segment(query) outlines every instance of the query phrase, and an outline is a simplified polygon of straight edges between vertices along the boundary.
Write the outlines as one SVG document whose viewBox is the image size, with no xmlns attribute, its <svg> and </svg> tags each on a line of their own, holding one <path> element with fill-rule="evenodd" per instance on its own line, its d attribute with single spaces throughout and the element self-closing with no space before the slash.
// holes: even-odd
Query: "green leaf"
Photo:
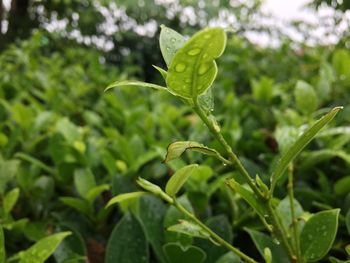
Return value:
<svg viewBox="0 0 350 263">
<path fill-rule="evenodd" d="M 184 184 L 194 171 L 197 169 L 198 165 L 197 164 L 194 164 L 190 165 L 183 167 L 177 171 L 175 173 L 170 179 L 167 184 L 165 190 L 168 195 L 172 197 L 174 197 Z"/>
<path fill-rule="evenodd" d="M 172 143 L 168 146 L 167 151 L 167 153 L 164 162 L 168 162 L 175 159 L 179 158 L 186 150 L 190 150 L 199 152 L 207 155 L 214 156 L 220 160 L 222 161 L 229 162 L 223 158 L 215 149 L 212 149 L 201 144 L 197 142 L 191 141 L 178 141 L 173 143 Z"/>
<path fill-rule="evenodd" d="M 162 247 L 165 242 L 163 223 L 167 207 L 159 198 L 149 195 L 144 197 L 140 199 L 139 206 L 139 216 L 144 227 L 144 230 L 148 241 L 151 245 L 159 261 L 163 263 L 167 263 L 164 252 Z"/>
<path fill-rule="evenodd" d="M 95 178 L 91 171 L 88 169 L 76 169 L 74 172 L 74 183 L 77 190 L 80 195 L 84 198 L 86 197 L 88 192 L 96 186 Z"/>
<path fill-rule="evenodd" d="M 296 85 L 294 93 L 296 101 L 297 107 L 300 111 L 304 113 L 309 115 L 317 109 L 317 104 L 318 104 L 317 100 L 317 96 L 315 91 L 313 87 L 309 84 L 303 81 L 298 81 Z"/>
<path fill-rule="evenodd" d="M 238 256 L 235 254 L 231 252 L 229 252 L 219 258 L 215 263 L 243 263 L 239 256 Z"/>
<path fill-rule="evenodd" d="M 0 223 L 0 263 L 5 263 L 6 254 L 5 249 L 5 239 L 3 229 Z"/>
<path fill-rule="evenodd" d="M 54 252 L 63 239 L 70 235 L 72 233 L 70 232 L 61 232 L 44 238 L 40 240 L 28 249 L 19 253 L 20 263 L 44 263 Z"/>
<path fill-rule="evenodd" d="M 176 232 L 185 234 L 190 236 L 195 237 L 207 239 L 211 238 L 209 237 L 211 236 L 198 225 L 194 223 L 184 220 L 179 220 L 179 223 L 175 225 L 173 225 L 167 228 L 168 231 Z"/>
<path fill-rule="evenodd" d="M 101 193 L 110 189 L 110 185 L 108 184 L 104 184 L 94 187 L 87 192 L 85 197 L 87 201 L 91 204 Z"/>
<path fill-rule="evenodd" d="M 264 257 L 264 252 L 265 248 L 269 248 L 271 250 L 272 258 L 272 263 L 290 263 L 290 262 L 287 255 L 281 245 L 277 244 L 268 236 L 267 235 L 251 229 L 246 229 L 246 230 L 252 239 L 254 243 L 262 257 Z"/>
<path fill-rule="evenodd" d="M 165 81 L 167 77 L 167 71 L 155 65 L 151 65 L 156 69 L 157 69 L 157 70 L 162 76 Z"/>
<path fill-rule="evenodd" d="M 265 209 L 264 208 L 257 199 L 253 192 L 244 187 L 233 179 L 232 179 L 228 181 L 228 183 L 229 187 L 239 194 L 260 216 L 264 217 L 265 213 Z"/>
<path fill-rule="evenodd" d="M 3 201 L 3 205 L 4 211 L 6 214 L 10 213 L 13 208 L 15 205 L 19 197 L 20 192 L 19 188 L 14 188 L 16 189 L 12 189 L 10 192 L 6 193 L 6 194 Z"/>
<path fill-rule="evenodd" d="M 348 193 L 350 193 L 350 176 L 345 176 L 335 182 L 334 185 L 334 191 L 335 193 L 340 195 L 344 195 Z"/>
<path fill-rule="evenodd" d="M 122 81 L 118 81 L 114 82 L 108 86 L 105 90 L 105 92 L 113 88 L 120 87 L 126 87 L 131 86 L 144 87 L 151 88 L 157 90 L 166 91 L 170 92 L 169 91 L 166 87 L 154 84 L 144 82 L 135 80 L 120 80 Z"/>
<path fill-rule="evenodd" d="M 62 197 L 61 196 L 60 201 L 69 206 L 86 215 L 88 215 L 91 213 L 91 209 L 88 202 L 85 200 L 79 198 L 69 197 Z"/>
<path fill-rule="evenodd" d="M 330 249 L 334 241 L 338 227 L 338 223 L 339 209 L 334 209 L 332 210 L 322 211 L 315 214 L 307 221 L 301 233 L 300 238 L 300 246 L 302 255 L 307 261 L 314 262 L 318 261 L 326 255 Z"/>
<path fill-rule="evenodd" d="M 350 234 L 350 209 L 349 209 L 346 215 L 345 222 L 346 220 L 346 225 L 349 236 Z"/>
<path fill-rule="evenodd" d="M 140 177 L 137 180 L 137 184 L 143 188 L 143 189 L 148 191 L 160 197 L 164 200 L 170 203 L 174 203 L 173 202 L 172 198 L 163 191 L 159 186 L 152 183 Z"/>
<path fill-rule="evenodd" d="M 169 67 L 176 52 L 184 45 L 186 41 L 184 37 L 180 34 L 174 30 L 171 29 L 163 25 L 161 25 L 161 30 L 159 39 L 159 43 L 162 55 L 168 67 Z"/>
<path fill-rule="evenodd" d="M 197 33 L 180 49 L 176 53 L 170 65 L 166 80 L 168 88 L 173 93 L 181 97 L 193 99 L 204 93 L 212 84 L 217 74 L 217 67 L 214 59 L 220 57 L 224 50 L 226 43 L 226 36 L 225 31 L 221 28 L 207 28 Z"/>
<path fill-rule="evenodd" d="M 184 248 L 180 245 L 177 243 L 169 243 L 165 245 L 164 244 L 163 248 L 167 257 L 169 262 L 172 263 L 203 263 L 206 257 L 205 252 L 201 249 L 195 246 L 188 246 Z"/>
<path fill-rule="evenodd" d="M 106 263 L 149 263 L 149 252 L 146 237 L 141 225 L 138 221 L 132 214 L 128 213 L 118 223 L 113 230 L 109 239 L 106 251 Z"/>
<path fill-rule="evenodd" d="M 141 192 L 136 192 L 121 194 L 114 197 L 107 203 L 106 208 L 110 207 L 110 206 L 127 200 L 134 199 L 138 198 L 147 194 L 147 192 L 145 192 L 139 191 Z"/>
<path fill-rule="evenodd" d="M 287 168 L 289 164 L 300 152 L 315 136 L 325 125 L 329 123 L 342 108 L 343 107 L 335 107 L 327 114 L 317 121 L 300 136 L 297 140 L 282 156 L 279 160 L 275 169 L 272 174 L 271 179 L 271 193 L 273 193 L 274 188 L 278 180 L 283 174 Z"/>
<path fill-rule="evenodd" d="M 277 207 L 276 210 L 280 218 L 285 229 L 290 230 L 292 225 L 292 217 L 290 204 L 290 200 L 289 196 L 287 196 L 281 201 L 280 202 Z M 294 201 L 294 206 L 296 219 L 301 217 L 303 213 L 303 209 L 300 204 L 295 198 Z"/>
</svg>

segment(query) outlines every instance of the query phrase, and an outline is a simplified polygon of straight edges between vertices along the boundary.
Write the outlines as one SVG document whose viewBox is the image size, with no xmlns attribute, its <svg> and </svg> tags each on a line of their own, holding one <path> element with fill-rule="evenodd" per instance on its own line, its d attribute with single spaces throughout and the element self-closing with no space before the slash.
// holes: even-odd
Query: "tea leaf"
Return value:
<svg viewBox="0 0 350 263">
<path fill-rule="evenodd" d="M 174 197 L 194 171 L 197 169 L 198 165 L 197 164 L 194 164 L 190 165 L 183 167 L 177 171 L 175 173 L 170 179 L 167 184 L 165 190 L 168 195 Z"/>
<path fill-rule="evenodd" d="M 110 189 L 110 185 L 106 184 L 102 184 L 104 185 L 101 185 L 94 187 L 87 192 L 86 195 L 85 199 L 90 203 L 92 203 L 101 193 Z"/>
<path fill-rule="evenodd" d="M 5 249 L 5 241 L 3 229 L 1 225 L 0 226 L 0 263 L 5 263 L 6 254 Z"/>
<path fill-rule="evenodd" d="M 307 221 L 300 235 L 300 246 L 302 255 L 306 260 L 311 262 L 315 262 L 323 258 L 327 253 L 330 249 L 334 241 L 338 227 L 338 223 L 339 209 L 334 209 L 332 210 L 322 211 L 315 214 Z"/>
<path fill-rule="evenodd" d="M 350 176 L 345 176 L 335 182 L 334 187 L 334 192 L 337 194 L 344 195 L 348 193 L 350 193 Z"/>
<path fill-rule="evenodd" d="M 77 210 L 86 215 L 89 215 L 91 211 L 91 209 L 87 201 L 83 199 L 71 197 L 62 197 L 61 196 L 60 201 L 69 206 Z"/>
<path fill-rule="evenodd" d="M 141 87 L 145 87 L 154 89 L 158 90 L 167 91 L 169 92 L 169 90 L 165 87 L 158 85 L 135 80 L 121 80 L 123 81 L 118 81 L 114 82 L 108 86 L 105 90 L 105 92 L 113 88 L 120 87 L 134 86 Z"/>
<path fill-rule="evenodd" d="M 89 169 L 76 169 L 74 173 L 74 183 L 77 190 L 80 195 L 84 198 L 85 198 L 89 191 L 95 187 L 96 187 L 95 177 Z"/>
<path fill-rule="evenodd" d="M 44 263 L 56 249 L 63 239 L 72 234 L 70 233 L 72 232 L 61 232 L 44 238 L 40 240 L 28 249 L 19 253 L 20 263 Z"/>
<path fill-rule="evenodd" d="M 201 249 L 195 246 L 188 246 L 184 248 L 180 245 L 177 243 L 169 243 L 165 245 L 164 244 L 163 248 L 167 256 L 169 262 L 172 263 L 201 263 L 205 261 L 206 256 L 205 252 Z"/>
<path fill-rule="evenodd" d="M 127 200 L 138 198 L 148 193 L 146 192 L 145 192 L 139 191 L 141 192 L 136 192 L 121 194 L 114 197 L 107 203 L 106 208 L 110 207 L 110 206 L 124 201 Z"/>
<path fill-rule="evenodd" d="M 215 263 L 242 263 L 242 260 L 235 254 L 231 252 L 229 252 L 219 258 Z"/>
<path fill-rule="evenodd" d="M 315 123 L 300 136 L 297 140 L 282 156 L 279 160 L 277 165 L 271 177 L 271 192 L 273 193 L 274 188 L 278 180 L 283 174 L 287 168 L 289 164 L 300 152 L 315 136 L 325 125 L 329 123 L 342 108 L 343 107 L 334 107 L 329 113 L 325 115 Z"/>
<path fill-rule="evenodd" d="M 210 235 L 206 232 L 198 225 L 194 223 L 184 220 L 179 220 L 179 223 L 175 225 L 173 225 L 167 228 L 168 231 L 176 232 L 185 234 L 190 236 L 195 237 L 207 239 L 211 238 L 210 237 Z"/>
<path fill-rule="evenodd" d="M 303 81 L 298 81 L 296 85 L 294 93 L 296 101 L 297 106 L 300 111 L 306 114 L 310 114 L 316 110 L 317 108 L 317 96 L 315 91 L 313 87 L 309 84 Z"/>
<path fill-rule="evenodd" d="M 156 69 L 157 69 L 157 70 L 162 76 L 165 81 L 167 77 L 167 71 L 155 65 L 151 65 Z"/>
<path fill-rule="evenodd" d="M 254 193 L 244 187 L 238 183 L 233 179 L 232 179 L 228 181 L 228 186 L 236 192 L 253 208 L 260 216 L 264 217 L 265 213 L 265 209 L 257 199 L 254 194 Z"/>
<path fill-rule="evenodd" d="M 198 143 L 199 142 L 189 141 L 179 141 L 170 144 L 167 149 L 167 153 L 164 162 L 168 162 L 175 159 L 179 158 L 186 150 L 191 150 L 195 151 L 212 156 L 214 156 L 220 160 L 223 161 L 228 162 L 230 162 L 226 160 L 214 149 L 210 148 Z"/>
<path fill-rule="evenodd" d="M 149 263 L 149 251 L 147 242 L 146 237 L 141 225 L 138 221 L 132 214 L 128 213 L 123 217 L 115 227 L 112 232 L 107 245 L 106 254 L 106 263 Z"/>
<path fill-rule="evenodd" d="M 226 36 L 225 31 L 221 28 L 207 28 L 197 33 L 180 49 L 176 53 L 170 65 L 167 76 L 167 88 L 180 97 L 194 99 L 205 92 L 212 84 L 217 74 L 217 67 L 214 59 L 220 57 L 224 50 L 226 43 Z"/>
<path fill-rule="evenodd" d="M 6 214 L 10 213 L 13 208 L 15 205 L 19 197 L 20 192 L 18 187 L 14 189 L 13 188 L 10 192 L 6 193 L 6 194 L 3 200 L 3 205 L 4 211 Z"/>
<path fill-rule="evenodd" d="M 285 229 L 290 230 L 290 229 L 292 225 L 292 216 L 291 211 L 290 200 L 288 196 L 281 201 L 280 202 L 277 207 L 276 210 L 279 215 L 283 225 Z M 295 214 L 296 218 L 297 218 L 301 217 L 303 213 L 303 209 L 300 204 L 295 198 L 294 200 L 294 204 Z"/>
<path fill-rule="evenodd" d="M 160 49 L 164 59 L 168 67 L 169 67 L 174 56 L 177 51 L 184 45 L 186 41 L 184 37 L 180 34 L 174 30 L 167 27 L 163 25 L 161 25 L 161 30 L 159 40 Z"/>
<path fill-rule="evenodd" d="M 349 209 L 346 215 L 345 222 L 346 220 L 346 225 L 349 236 L 350 234 L 350 209 Z"/>
</svg>

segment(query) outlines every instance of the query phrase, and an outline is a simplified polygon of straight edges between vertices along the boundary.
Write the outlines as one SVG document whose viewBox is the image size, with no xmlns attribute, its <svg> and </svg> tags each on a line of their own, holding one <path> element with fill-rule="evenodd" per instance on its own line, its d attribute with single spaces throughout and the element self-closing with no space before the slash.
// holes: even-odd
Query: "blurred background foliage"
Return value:
<svg viewBox="0 0 350 263">
<path fill-rule="evenodd" d="M 350 126 L 350 56 L 348 31 L 339 35 L 335 45 L 310 45 L 305 42 L 297 43 L 272 26 L 257 24 L 255 17 L 263 17 L 260 1 L 190 1 L 133 0 L 123 1 L 56 1 L 12 0 L 7 9 L 4 1 L 0 1 L 0 18 L 3 22 L 0 37 L 0 196 L 3 206 L 0 210 L 0 222 L 5 231 L 7 255 L 14 255 L 49 234 L 68 229 L 74 233 L 60 245 L 48 262 L 79 262 L 85 257 L 91 262 L 108 262 L 108 241 L 117 242 L 111 233 L 116 224 L 127 222 L 135 225 L 135 236 L 147 235 L 146 251 L 141 251 L 147 260 L 133 262 L 168 262 L 160 246 L 175 240 L 188 244 L 194 244 L 208 253 L 207 263 L 215 263 L 225 252 L 210 244 L 172 235 L 167 232 L 153 233 L 151 222 L 166 227 L 175 222 L 180 216 L 159 201 L 149 198 L 117 208 L 104 209 L 105 204 L 112 196 L 137 189 L 135 179 L 140 176 L 163 185 L 174 171 L 186 163 L 198 162 L 202 165 L 202 174 L 197 176 L 186 186 L 188 194 L 183 196 L 183 202 L 196 211 L 202 219 L 224 234 L 233 229 L 234 235 L 226 237 L 257 258 L 258 254 L 243 227 L 261 228 L 254 214 L 240 199 L 225 189 L 224 178 L 237 175 L 215 160 L 192 153 L 167 165 L 162 163 L 167 145 L 175 140 L 195 140 L 220 149 L 190 109 L 166 94 L 131 88 L 104 93 L 104 88 L 115 80 L 134 78 L 163 83 L 152 64 L 165 67 L 158 46 L 159 25 L 164 24 L 187 36 L 204 26 L 220 24 L 223 20 L 230 29 L 226 51 L 218 62 L 219 74 L 213 88 L 215 103 L 214 113 L 222 126 L 222 132 L 252 174 L 258 174 L 265 181 L 269 181 L 269 173 L 278 155 L 312 122 L 333 106 L 343 105 L 344 109 L 330 126 L 320 134 L 295 162 L 296 197 L 305 210 L 316 211 L 333 207 L 341 207 L 340 230 L 330 255 L 346 260 L 344 248 L 349 240 L 350 222 Z M 252 31 L 266 33 L 279 40 L 279 45 L 262 47 L 249 41 L 245 33 Z M 336 24 L 350 6 L 348 1 L 316 1 L 311 4 L 316 8 L 325 3 L 339 10 L 334 19 Z M 277 190 L 279 199 L 285 196 L 285 180 Z M 129 208 L 133 211 L 133 216 L 123 216 Z M 302 21 L 293 25 L 300 29 Z M 308 29 L 302 32 L 307 39 Z"/>
</svg>

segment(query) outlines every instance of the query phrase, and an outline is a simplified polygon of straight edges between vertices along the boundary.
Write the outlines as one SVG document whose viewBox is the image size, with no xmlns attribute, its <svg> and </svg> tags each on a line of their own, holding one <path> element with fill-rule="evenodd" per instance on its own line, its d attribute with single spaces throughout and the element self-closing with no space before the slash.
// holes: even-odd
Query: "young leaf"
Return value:
<svg viewBox="0 0 350 263">
<path fill-rule="evenodd" d="M 168 67 L 171 63 L 172 60 L 176 52 L 184 45 L 186 41 L 184 37 L 182 35 L 175 31 L 163 25 L 161 25 L 161 30 L 159 40 L 160 49 L 164 59 Z"/>
<path fill-rule="evenodd" d="M 212 156 L 214 156 L 220 160 L 226 162 L 224 163 L 230 162 L 226 160 L 214 149 L 209 148 L 197 142 L 191 141 L 179 141 L 170 144 L 167 149 L 167 153 L 164 162 L 168 162 L 175 159 L 179 158 L 186 150 L 191 150 L 195 151 Z"/>
<path fill-rule="evenodd" d="M 197 169 L 198 165 L 197 164 L 194 164 L 190 165 L 183 167 L 177 171 L 175 173 L 170 179 L 167 184 L 165 190 L 168 195 L 174 197 L 194 171 Z"/>
<path fill-rule="evenodd" d="M 91 204 L 93 203 L 93 202 L 101 193 L 110 189 L 110 185 L 108 184 L 104 184 L 94 187 L 87 192 L 85 197 L 87 201 Z"/>
<path fill-rule="evenodd" d="M 156 69 L 157 69 L 157 70 L 162 76 L 165 81 L 167 77 L 167 71 L 155 65 L 152 66 Z"/>
<path fill-rule="evenodd" d="M 325 115 L 320 119 L 313 125 L 302 134 L 297 140 L 282 156 L 279 160 L 277 165 L 271 177 L 271 193 L 273 193 L 274 188 L 278 180 L 283 174 L 287 168 L 289 164 L 300 152 L 315 136 L 325 125 L 329 123 L 342 108 L 343 107 L 334 107 L 329 113 Z"/>
<path fill-rule="evenodd" d="M 143 189 L 148 191 L 154 194 L 154 195 L 158 195 L 160 197 L 164 200 L 170 203 L 174 203 L 173 202 L 172 198 L 163 191 L 159 186 L 152 183 L 140 177 L 137 180 L 137 184 L 143 188 Z"/>
<path fill-rule="evenodd" d="M 262 257 L 265 257 L 264 252 L 265 248 L 269 248 L 271 252 L 272 258 L 272 263 L 290 263 L 290 262 L 287 255 L 281 246 L 281 245 L 276 244 L 270 237 L 265 234 L 262 233 L 255 230 L 250 229 L 246 229 L 246 230 L 252 239 L 254 243 Z"/>
<path fill-rule="evenodd" d="M 194 223 L 184 220 L 179 220 L 179 223 L 175 225 L 173 225 L 167 228 L 168 231 L 171 231 L 185 234 L 190 236 L 195 237 L 207 239 L 211 238 L 210 237 L 210 235 L 206 232 L 198 225 Z"/>
<path fill-rule="evenodd" d="M 254 194 L 254 193 L 249 190 L 245 188 L 240 184 L 238 183 L 233 179 L 232 179 L 228 181 L 228 183 L 229 187 L 239 194 L 260 216 L 264 217 L 265 213 L 265 209 L 257 199 Z"/>
<path fill-rule="evenodd" d="M 321 211 L 311 217 L 306 223 L 300 235 L 300 246 L 302 255 L 306 260 L 311 262 L 315 262 L 323 258 L 327 254 L 331 247 L 334 241 L 338 227 L 338 223 L 339 209 L 332 209 L 334 210 Z"/>
<path fill-rule="evenodd" d="M 72 232 L 61 232 L 44 238 L 40 240 L 28 249 L 19 253 L 20 263 L 44 263 L 56 249 L 63 239 L 72 234 L 70 233 Z"/>
<path fill-rule="evenodd" d="M 122 194 L 118 195 L 114 197 L 107 203 L 106 208 L 110 207 L 110 206 L 124 201 L 127 200 L 138 198 L 147 194 L 147 192 L 143 192 L 141 191 L 139 192 L 134 192 Z"/>
<path fill-rule="evenodd" d="M 172 263 L 201 263 L 205 261 L 206 256 L 205 252 L 201 249 L 195 246 L 188 246 L 184 249 L 182 246 L 177 243 L 169 243 L 165 245 L 164 244 L 163 248 L 167 257 L 169 262 Z"/>
<path fill-rule="evenodd" d="M 80 195 L 84 198 L 85 198 L 88 192 L 95 187 L 96 187 L 95 177 L 89 169 L 76 169 L 74 173 L 74 183 L 77 190 Z"/>
<path fill-rule="evenodd" d="M 73 208 L 86 215 L 89 215 L 91 211 L 91 208 L 86 200 L 78 198 L 72 197 L 61 197 L 60 200 L 62 202 L 68 206 L 72 207 Z"/>
<path fill-rule="evenodd" d="M 141 225 L 138 221 L 133 215 L 128 213 L 123 217 L 115 227 L 112 232 L 107 245 L 106 254 L 106 263 L 149 263 L 149 251 L 147 242 L 146 237 Z"/>
<path fill-rule="evenodd" d="M 0 226 L 0 263 L 5 263 L 6 254 L 5 249 L 5 241 L 3 229 L 1 225 Z"/>
<path fill-rule="evenodd" d="M 317 108 L 317 97 L 316 93 L 314 89 L 311 85 L 306 82 L 302 81 L 298 81 L 296 85 L 294 93 L 296 101 L 297 106 L 300 111 L 306 114 L 310 114 L 316 110 Z"/>
<path fill-rule="evenodd" d="M 166 91 L 170 92 L 169 91 L 166 87 L 154 84 L 144 82 L 135 80 L 121 80 L 123 81 L 118 81 L 114 82 L 108 86 L 105 90 L 105 92 L 113 88 L 120 87 L 135 86 L 140 87 L 144 87 L 151 88 L 157 90 Z"/>
<path fill-rule="evenodd" d="M 12 189 L 10 192 L 6 193 L 6 194 L 3 201 L 3 205 L 4 211 L 6 214 L 10 213 L 13 208 L 15 205 L 18 199 L 20 193 L 19 188 L 14 188 L 16 189 Z"/>
<path fill-rule="evenodd" d="M 212 85 L 217 73 L 217 67 L 214 59 L 220 57 L 224 50 L 226 43 L 226 36 L 225 31 L 221 28 L 207 28 L 197 33 L 180 49 L 176 53 L 170 65 L 167 76 L 167 83 L 168 89 L 178 96 L 185 98 L 193 99 L 204 93 Z"/>
</svg>

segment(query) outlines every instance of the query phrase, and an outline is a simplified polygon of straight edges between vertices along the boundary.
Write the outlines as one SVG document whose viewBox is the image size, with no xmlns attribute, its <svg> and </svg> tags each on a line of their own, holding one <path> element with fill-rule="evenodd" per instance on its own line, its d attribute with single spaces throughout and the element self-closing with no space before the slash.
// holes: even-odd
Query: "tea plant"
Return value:
<svg viewBox="0 0 350 263">
<path fill-rule="evenodd" d="M 197 33 L 188 40 L 178 33 L 169 28 L 162 26 L 160 37 L 160 48 L 168 70 L 155 66 L 165 81 L 167 86 L 159 85 L 137 81 L 118 81 L 110 85 L 107 89 L 128 86 L 141 86 L 170 93 L 189 105 L 207 127 L 210 133 L 224 150 L 223 154 L 196 141 L 179 141 L 172 143 L 168 146 L 165 163 L 180 158 L 185 151 L 195 151 L 216 158 L 226 166 L 238 171 L 243 179 L 233 178 L 226 178 L 226 184 L 234 193 L 238 193 L 254 210 L 270 236 L 252 229 L 247 230 L 258 250 L 266 262 L 315 262 L 321 260 L 329 251 L 335 239 L 338 227 L 339 209 L 331 209 L 312 214 L 304 212 L 298 201 L 294 198 L 293 185 L 293 160 L 316 135 L 324 127 L 332 120 L 343 107 L 335 107 L 317 121 L 312 122 L 309 126 L 281 155 L 278 159 L 271 174 L 269 183 L 263 181 L 258 174 L 250 174 L 223 136 L 218 122 L 213 114 L 213 97 L 210 89 L 216 77 L 218 70 L 215 60 L 221 56 L 224 51 L 226 43 L 226 32 L 221 28 L 207 28 Z M 165 190 L 141 177 L 136 182 L 146 191 L 141 191 L 123 194 L 116 196 L 110 200 L 107 206 L 138 198 L 149 193 L 156 195 L 179 210 L 186 218 L 167 228 L 170 231 L 181 233 L 191 236 L 209 240 L 216 245 L 224 247 L 233 253 L 225 256 L 217 262 L 241 262 L 236 256 L 247 262 L 258 262 L 217 234 L 205 224 L 177 197 L 184 184 L 195 174 L 202 173 L 198 164 L 191 164 L 178 169 L 166 184 Z M 170 262 L 178 262 L 176 258 L 179 254 L 178 250 L 193 255 L 193 262 L 203 262 L 205 257 L 193 246 L 189 246 L 184 250 L 173 243 L 165 244 L 163 249 Z M 288 195 L 282 200 L 278 200 L 274 194 L 276 186 L 281 179 L 287 177 L 288 182 L 287 189 Z M 297 102 L 300 107 L 306 106 L 306 112 L 315 108 L 302 102 L 303 98 L 299 97 Z M 137 227 L 132 217 L 127 217 L 123 220 L 132 227 Z M 300 84 L 296 92 L 302 92 L 306 89 Z M 113 252 L 107 252 L 107 257 L 113 258 Z M 114 240 L 109 242 L 111 247 L 118 240 Z M 120 234 L 120 229 L 114 229 Z"/>
</svg>

